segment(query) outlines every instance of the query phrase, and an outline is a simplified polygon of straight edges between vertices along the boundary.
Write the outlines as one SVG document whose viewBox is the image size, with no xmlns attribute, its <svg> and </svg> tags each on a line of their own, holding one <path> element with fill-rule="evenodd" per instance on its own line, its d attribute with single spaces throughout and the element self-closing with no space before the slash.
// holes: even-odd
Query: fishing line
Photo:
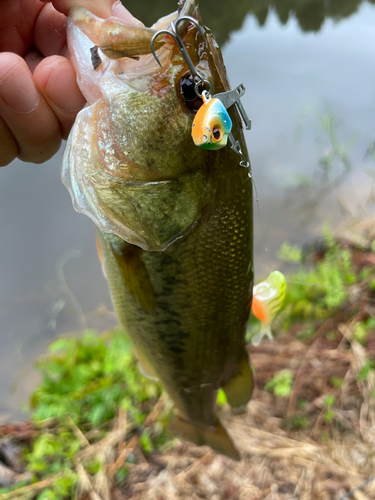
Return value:
<svg viewBox="0 0 375 500">
<path fill-rule="evenodd" d="M 264 242 L 266 239 L 262 221 L 261 216 L 259 198 L 257 189 L 254 177 L 252 177 L 253 182 L 253 186 L 255 194 L 255 200 L 257 205 L 257 209 L 260 226 L 263 240 Z M 266 256 L 267 261 L 268 273 L 272 272 L 271 271 L 270 259 L 269 258 L 268 250 L 265 246 L 264 249 Z"/>
<path fill-rule="evenodd" d="M 360 490 L 363 489 L 364 486 L 366 486 L 372 482 L 375 478 L 375 476 L 372 477 L 359 486 L 355 488 L 338 499 L 339 500 L 344 500 L 348 498 L 352 497 L 355 492 Z"/>
</svg>

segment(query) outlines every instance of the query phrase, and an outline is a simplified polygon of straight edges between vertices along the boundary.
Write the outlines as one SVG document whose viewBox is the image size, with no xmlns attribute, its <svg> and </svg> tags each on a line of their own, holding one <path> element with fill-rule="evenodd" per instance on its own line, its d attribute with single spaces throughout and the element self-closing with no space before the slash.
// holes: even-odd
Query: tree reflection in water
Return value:
<svg viewBox="0 0 375 500">
<path fill-rule="evenodd" d="M 302 31 L 319 31 L 327 18 L 339 21 L 355 13 L 362 4 L 375 4 L 375 0 L 234 0 L 230 3 L 226 0 L 201 0 L 200 8 L 203 19 L 210 27 L 221 45 L 227 41 L 231 32 L 240 29 L 246 16 L 251 13 L 256 17 L 260 26 L 264 25 L 271 11 L 275 11 L 282 25 L 286 24 L 289 19 L 296 18 Z M 177 0 L 162 0 L 143 2 L 136 0 L 121 0 L 134 16 L 142 20 L 146 26 L 150 26 L 161 16 L 169 13 L 176 9 Z"/>
</svg>

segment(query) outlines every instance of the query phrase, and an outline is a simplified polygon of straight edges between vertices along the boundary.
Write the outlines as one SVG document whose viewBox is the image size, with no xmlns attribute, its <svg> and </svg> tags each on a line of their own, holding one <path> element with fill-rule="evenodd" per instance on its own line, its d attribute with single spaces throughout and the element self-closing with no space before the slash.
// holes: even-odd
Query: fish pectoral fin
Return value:
<svg viewBox="0 0 375 500">
<path fill-rule="evenodd" d="M 147 311 L 154 311 L 156 301 L 153 287 L 147 270 L 142 260 L 141 254 L 142 250 L 138 247 L 128 244 L 124 244 L 123 248 L 120 251 L 115 249 L 113 245 L 110 245 L 114 256 L 119 268 L 121 275 L 123 281 L 135 300 Z"/>
<path fill-rule="evenodd" d="M 239 371 L 237 375 L 231 379 L 227 385 L 223 389 L 227 397 L 228 402 L 233 409 L 238 409 L 246 405 L 251 398 L 253 390 L 253 376 L 248 357 L 247 352 L 246 352 L 239 365 Z"/>
<path fill-rule="evenodd" d="M 139 364 L 139 369 L 142 374 L 147 378 L 158 382 L 158 378 L 153 368 L 147 359 L 138 349 L 134 348 L 135 354 Z"/>
<path fill-rule="evenodd" d="M 170 423 L 170 430 L 174 433 L 189 441 L 190 441 L 198 446 L 209 446 L 216 452 L 224 455 L 232 459 L 237 461 L 241 460 L 239 453 L 228 434 L 218 419 L 215 423 L 215 425 L 209 426 L 195 424 L 189 421 L 177 414 L 175 414 Z"/>
</svg>

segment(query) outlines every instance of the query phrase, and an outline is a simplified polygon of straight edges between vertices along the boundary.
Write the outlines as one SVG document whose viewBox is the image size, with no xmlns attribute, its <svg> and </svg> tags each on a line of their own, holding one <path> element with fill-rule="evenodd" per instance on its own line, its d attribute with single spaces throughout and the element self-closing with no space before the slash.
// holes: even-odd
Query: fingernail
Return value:
<svg viewBox="0 0 375 500">
<path fill-rule="evenodd" d="M 144 24 L 136 18 L 125 8 L 121 2 L 122 1 L 117 1 L 112 7 L 112 15 L 129 24 L 132 24 L 138 26 L 144 27 Z"/>
<path fill-rule="evenodd" d="M 33 111 L 38 105 L 40 101 L 40 96 L 36 88 L 31 75 L 28 70 L 22 62 L 18 62 L 10 71 L 8 71 L 4 77 L 0 79 L 0 96 L 5 103 L 15 112 L 21 114 L 27 114 Z"/>
</svg>

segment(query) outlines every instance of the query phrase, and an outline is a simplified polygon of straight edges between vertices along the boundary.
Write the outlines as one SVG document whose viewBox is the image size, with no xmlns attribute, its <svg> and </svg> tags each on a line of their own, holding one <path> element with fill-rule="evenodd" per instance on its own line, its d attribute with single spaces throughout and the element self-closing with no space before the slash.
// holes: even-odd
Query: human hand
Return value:
<svg viewBox="0 0 375 500">
<path fill-rule="evenodd" d="M 74 70 L 67 57 L 66 30 L 66 17 L 71 7 L 86 7 L 95 14 L 104 18 L 115 16 L 131 23 L 133 18 L 117 0 L 0 0 L 0 166 L 8 165 L 15 157 L 28 162 L 41 163 L 52 157 L 58 150 L 62 139 L 66 139 L 78 112 L 86 102 L 78 87 Z"/>
</svg>

